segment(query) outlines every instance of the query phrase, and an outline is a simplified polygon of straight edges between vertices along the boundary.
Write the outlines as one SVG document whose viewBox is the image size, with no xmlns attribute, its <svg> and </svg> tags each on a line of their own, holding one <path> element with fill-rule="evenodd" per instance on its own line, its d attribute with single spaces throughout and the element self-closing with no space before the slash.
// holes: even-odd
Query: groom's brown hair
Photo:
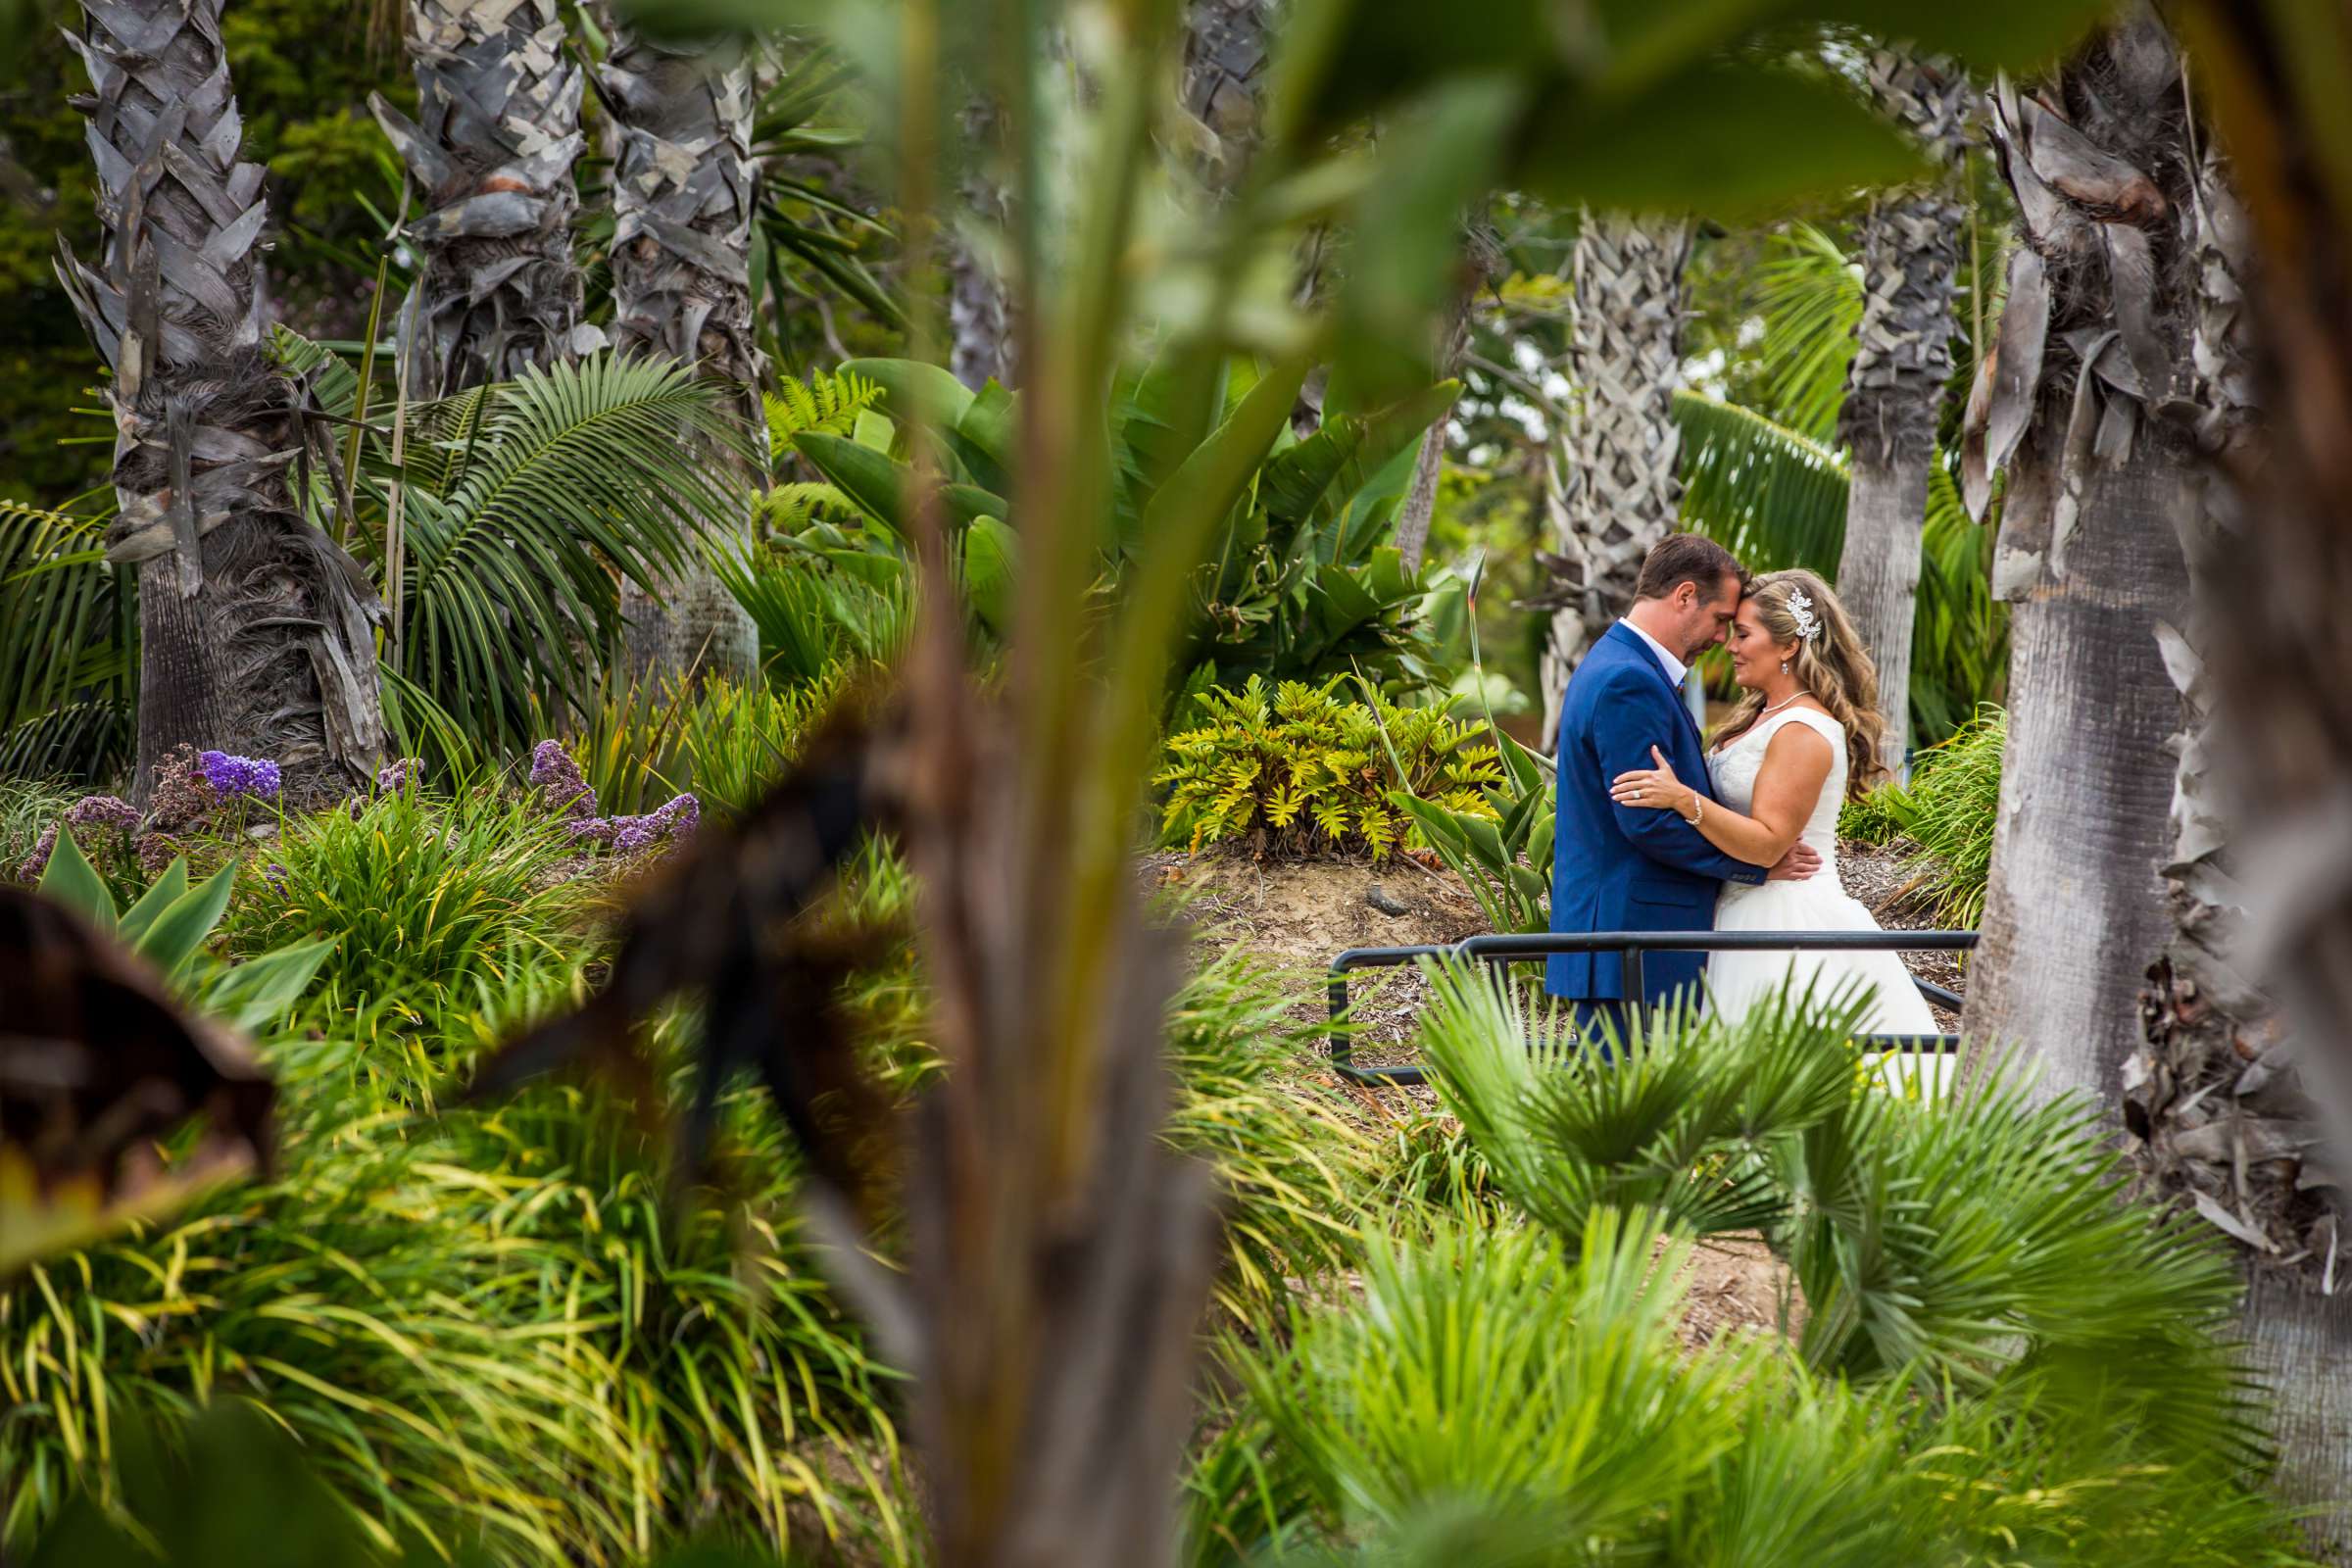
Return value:
<svg viewBox="0 0 2352 1568">
<path fill-rule="evenodd" d="M 1711 601 L 1726 577 L 1736 579 L 1738 592 L 1744 595 L 1750 576 L 1732 554 L 1714 541 L 1693 533 L 1670 534 L 1650 550 L 1642 564 L 1636 587 L 1637 600 L 1667 599 L 1684 580 L 1692 582 L 1701 590 L 1702 602 Z"/>
</svg>

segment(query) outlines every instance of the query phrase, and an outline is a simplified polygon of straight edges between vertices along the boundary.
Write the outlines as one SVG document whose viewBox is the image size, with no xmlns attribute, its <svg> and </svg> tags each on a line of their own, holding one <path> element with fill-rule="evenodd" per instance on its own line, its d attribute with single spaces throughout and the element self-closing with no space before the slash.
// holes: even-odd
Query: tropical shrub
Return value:
<svg viewBox="0 0 2352 1568">
<path fill-rule="evenodd" d="M 1152 532 L 1152 506 L 1172 481 L 1198 482 L 1208 469 L 1246 462 L 1250 472 L 1193 584 L 1190 628 L 1175 662 L 1196 686 L 1247 677 L 1317 681 L 1353 670 L 1389 684 L 1443 685 L 1425 658 L 1417 615 L 1429 583 L 1404 571 L 1390 539 L 1422 433 L 1449 408 L 1458 387 L 1445 382 L 1379 409 L 1330 414 L 1314 433 L 1296 438 L 1286 425 L 1260 440 L 1255 423 L 1232 418 L 1258 379 L 1249 366 L 1220 366 L 1211 393 L 1218 422 L 1194 446 L 1177 437 L 1172 405 L 1185 394 L 1172 368 L 1153 365 L 1119 376 L 1109 407 L 1114 490 L 1098 570 L 1112 592 Z M 898 424 L 919 408 L 937 422 L 950 470 L 940 503 L 966 542 L 968 590 L 982 617 L 1001 635 L 1006 622 L 990 608 L 1013 563 L 1006 481 L 1020 399 L 994 383 L 975 394 L 936 368 L 909 361 L 869 360 L 845 364 L 843 373 L 880 383 L 884 401 L 859 416 L 854 434 L 806 429 L 793 435 L 794 447 L 877 526 L 903 537 L 912 474 Z"/>
<path fill-rule="evenodd" d="M 1165 762 L 1152 782 L 1167 791 L 1160 823 L 1163 839 L 1197 850 L 1207 844 L 1248 839 L 1254 853 L 1366 852 L 1383 858 L 1401 844 L 1425 847 L 1420 831 L 1391 797 L 1394 790 L 1473 815 L 1493 810 L 1479 788 L 1501 782 L 1502 769 L 1494 747 L 1478 739 L 1482 730 L 1449 718 L 1442 709 L 1399 709 L 1369 688 L 1362 704 L 1339 695 L 1339 676 L 1316 686 L 1286 680 L 1269 693 L 1266 681 L 1252 674 L 1239 691 L 1211 690 L 1200 699 L 1204 724 L 1168 738 Z"/>
</svg>

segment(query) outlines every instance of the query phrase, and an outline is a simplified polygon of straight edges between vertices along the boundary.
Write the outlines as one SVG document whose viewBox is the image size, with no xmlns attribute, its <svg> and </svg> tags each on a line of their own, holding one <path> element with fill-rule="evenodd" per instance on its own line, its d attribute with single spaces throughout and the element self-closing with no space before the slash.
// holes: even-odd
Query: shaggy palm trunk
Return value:
<svg viewBox="0 0 2352 1568">
<path fill-rule="evenodd" d="M 582 290 L 568 227 L 578 202 L 572 168 L 581 150 L 581 71 L 566 54 L 564 26 L 557 0 L 409 0 L 409 46 L 418 89 L 418 120 L 413 122 L 374 94 L 369 103 L 427 207 L 404 232 L 421 258 L 412 336 L 405 344 L 412 395 L 430 398 L 516 375 L 601 346 L 601 334 L 581 323 Z"/>
<path fill-rule="evenodd" d="M 1012 306 L 1003 278 L 989 253 L 988 235 L 1002 235 L 1008 217 L 1008 194 L 985 167 L 1001 136 L 1000 117 L 992 103 L 975 98 L 960 116 L 963 138 L 973 160 L 960 183 L 961 222 L 947 249 L 945 264 L 949 287 L 950 370 L 964 384 L 977 392 L 993 379 L 1008 387 L 1015 384 Z"/>
<path fill-rule="evenodd" d="M 1840 599 L 1877 662 L 1886 731 L 1882 760 L 1898 773 L 1907 756 L 1911 653 L 1929 479 L 1938 411 L 1951 368 L 1950 336 L 1962 209 L 1941 186 L 1883 198 L 1873 205 L 1862 233 L 1863 308 L 1839 417 L 1839 440 L 1850 448 L 1849 507 L 1837 582 Z M 1871 55 L 1868 77 L 1873 98 L 1884 113 L 1914 134 L 1946 172 L 1956 167 L 1965 152 L 1967 79 L 1954 65 L 1884 47 Z"/>
<path fill-rule="evenodd" d="M 138 566 L 141 653 L 136 791 L 145 792 L 159 760 L 181 743 L 278 760 L 287 797 L 297 804 L 337 796 L 375 768 L 383 737 L 371 631 L 382 610 L 359 565 L 303 516 L 287 474 L 306 439 L 294 389 L 270 359 L 265 339 L 263 168 L 240 160 L 241 124 L 220 38 L 219 0 L 91 4 L 87 34 L 73 40 L 92 78 L 86 108 L 106 233 L 96 269 L 68 256 L 59 274 L 114 377 L 108 395 L 118 428 L 113 474 L 121 514 L 109 532 L 109 561 Z"/>
<path fill-rule="evenodd" d="M 1571 257 L 1575 312 L 1568 355 L 1574 401 L 1563 434 L 1562 484 L 1551 521 L 1558 554 L 1545 558 L 1554 577 L 1553 592 L 1540 603 L 1552 612 L 1541 673 L 1544 705 L 1544 745 L 1551 746 L 1569 674 L 1591 643 L 1631 607 L 1642 562 L 1651 548 L 1676 527 L 1680 513 L 1679 429 L 1672 416 L 1672 397 L 1681 384 L 1681 276 L 1690 249 L 1690 224 L 1681 220 L 1635 219 L 1587 212 Z"/>
<path fill-rule="evenodd" d="M 2180 707 L 2152 627 L 2185 624 L 2189 583 L 2178 530 L 2196 495 L 2188 438 L 2156 414 L 2173 399 L 2176 367 L 2185 372 L 2193 265 L 2175 216 L 2191 197 L 2177 149 L 2183 125 L 2177 63 L 2151 16 L 2098 37 L 2038 93 L 2001 84 L 1993 105 L 1996 147 L 2022 215 L 2003 319 L 1971 402 L 1963 448 L 1966 500 L 1982 513 L 1992 467 L 2007 464 L 2010 483 L 1993 568 L 1993 592 L 2013 604 L 2008 742 L 1982 948 L 1972 967 L 1966 1027 L 1981 1042 L 2024 1040 L 2037 1053 L 2047 1090 L 2086 1090 L 2115 1104 L 2136 1031 L 2137 957 L 2161 951 L 2173 931 L 2159 881 L 2176 769 L 2168 745 Z"/>
<path fill-rule="evenodd" d="M 1188 114 L 1205 130 L 1205 154 L 1214 168 L 1214 183 L 1230 189 L 1260 138 L 1263 102 L 1277 0 L 1189 0 L 1183 57 L 1182 99 Z"/>
<path fill-rule="evenodd" d="M 613 110 L 618 145 L 612 188 L 616 229 L 612 263 L 615 310 L 612 337 L 619 350 L 692 363 L 735 391 L 747 430 L 760 430 L 760 367 L 751 309 L 750 247 L 758 175 L 751 157 L 753 83 L 747 60 L 729 46 L 671 48 L 618 27 L 601 76 Z M 698 677 L 710 671 L 745 679 L 759 668 L 759 640 L 751 616 L 699 558 L 651 590 L 630 582 L 622 590 L 631 666 L 662 678 Z M 751 492 L 767 481 L 763 464 L 715 451 L 710 462 L 731 466 L 746 498 L 736 549 L 750 544 Z"/>
<path fill-rule="evenodd" d="M 2032 249 L 2018 258 L 1995 375 L 1972 406 L 1969 488 L 1976 503 L 2021 412 L 2034 413 L 2013 478 L 1997 574 L 2032 597 L 2018 612 L 2011 734 L 1986 938 L 1972 985 L 1968 1026 L 2026 1025 L 2064 1085 L 2124 1095 L 2123 1114 L 2149 1176 L 2247 1250 L 2243 1323 L 2254 1366 L 2276 1398 L 2280 1489 L 2291 1501 L 2322 1508 L 2311 1529 L 2323 1552 L 2340 1556 L 2352 1535 L 2352 1309 L 2347 1308 L 2338 1207 L 2296 1041 L 2244 964 L 2244 895 L 2215 761 L 2239 748 L 2202 654 L 2260 639 L 2229 590 L 2255 557 L 2236 480 L 2269 470 L 2240 297 L 2249 269 L 2244 226 L 2208 130 L 2190 122 L 2180 60 L 2161 23 L 2141 8 L 2083 50 L 2041 102 L 2002 93 L 1997 123 Z M 2098 600 L 2076 615 L 2089 636 L 2103 614 L 2128 662 L 2080 687 L 2075 723 L 2019 720 L 2048 710 L 2049 663 L 2035 662 L 2054 603 Z M 2137 520 L 2146 537 L 2094 560 L 2080 553 L 2101 525 L 2125 520 L 2103 505 L 2134 467 L 2164 509 Z M 2159 953 L 2136 1003 L 2141 1051 L 2112 1075 L 2105 1054 L 2126 971 L 2116 953 Z M 2067 750 L 2115 758 L 2110 786 L 2050 797 L 2051 758 Z M 2031 827 L 2045 803 L 2098 813 L 2099 856 L 2066 857 L 2064 833 Z M 2048 950 L 2057 945 L 2099 1009 L 2037 1015 L 2032 1007 L 2065 1007 Z M 2165 676 L 2163 719 L 2177 729 L 2162 753 L 2143 723 L 2151 651 Z M 2142 574 L 2173 580 L 2176 560 L 2194 602 L 2168 612 Z M 2121 902 L 2155 867 L 2160 916 Z M 2168 788 L 2161 830 L 2146 822 L 2159 773 Z M 2075 915 L 2061 922 L 2031 912 L 2048 906 Z"/>
</svg>

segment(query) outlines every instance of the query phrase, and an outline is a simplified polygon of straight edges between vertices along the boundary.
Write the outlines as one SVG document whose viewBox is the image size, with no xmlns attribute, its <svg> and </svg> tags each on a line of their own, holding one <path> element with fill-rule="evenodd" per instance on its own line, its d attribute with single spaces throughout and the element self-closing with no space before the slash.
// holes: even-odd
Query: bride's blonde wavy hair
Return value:
<svg viewBox="0 0 2352 1568">
<path fill-rule="evenodd" d="M 1745 597 L 1756 606 L 1758 619 L 1775 644 L 1795 643 L 1788 666 L 1799 690 L 1812 694 L 1843 727 L 1848 757 L 1847 798 L 1861 798 L 1886 770 L 1879 759 L 1886 726 L 1879 710 L 1879 679 L 1875 665 L 1835 594 L 1814 572 L 1798 568 L 1761 574 L 1751 581 Z M 1756 723 L 1766 703 L 1762 692 L 1748 691 L 1717 731 L 1711 745 L 1743 733 Z M 1789 600 L 1800 591 L 1811 601 L 1811 612 L 1821 625 L 1816 639 L 1803 639 Z"/>
</svg>

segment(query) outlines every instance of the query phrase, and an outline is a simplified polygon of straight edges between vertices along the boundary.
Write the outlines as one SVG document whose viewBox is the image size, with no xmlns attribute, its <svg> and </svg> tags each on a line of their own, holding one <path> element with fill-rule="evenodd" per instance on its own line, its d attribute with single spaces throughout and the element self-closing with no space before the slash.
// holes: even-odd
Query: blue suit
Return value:
<svg viewBox="0 0 2352 1568">
<path fill-rule="evenodd" d="M 1599 638 L 1574 672 L 1564 696 L 1558 733 L 1555 853 L 1550 930 L 1558 932 L 1711 930 L 1721 882 L 1762 883 L 1766 870 L 1723 854 L 1674 810 L 1618 807 L 1610 797 L 1611 780 L 1625 771 L 1656 766 L 1649 748 L 1656 744 L 1683 781 L 1704 794 L 1710 790 L 1702 738 L 1665 667 L 1641 636 L 1620 621 Z M 1546 990 L 1555 996 L 1597 1004 L 1605 1016 L 1626 1000 L 1620 954 L 1559 954 L 1547 959 Z M 1642 956 L 1643 1003 L 1657 1005 L 1678 989 L 1697 990 L 1705 954 L 1659 952 Z"/>
</svg>

